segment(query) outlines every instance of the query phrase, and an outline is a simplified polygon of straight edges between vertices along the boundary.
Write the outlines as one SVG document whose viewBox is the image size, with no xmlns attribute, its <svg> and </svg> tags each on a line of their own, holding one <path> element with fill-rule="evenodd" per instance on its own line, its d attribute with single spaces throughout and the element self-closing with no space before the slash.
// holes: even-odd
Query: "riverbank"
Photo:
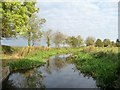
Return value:
<svg viewBox="0 0 120 90">
<path fill-rule="evenodd" d="M 23 47 L 25 48 L 21 48 L 21 50 L 19 49 L 18 53 L 11 54 L 11 55 L 9 54 L 5 55 L 7 54 L 2 55 L 4 56 L 2 60 L 4 62 L 3 64 L 4 66 L 8 66 L 10 67 L 10 71 L 21 70 L 26 70 L 34 68 L 40 66 L 44 65 L 46 61 L 44 60 L 47 58 L 54 55 L 59 54 L 64 54 L 77 52 L 81 50 L 81 48 L 77 49 L 79 48 L 49 48 L 43 47 L 45 48 L 41 47 Z M 16 58 L 15 56 L 16 54 Z M 11 57 L 12 56 L 14 57 Z"/>
<path fill-rule="evenodd" d="M 82 72 L 93 77 L 94 78 L 95 78 L 97 86 L 104 88 L 108 88 L 106 87 L 113 88 L 120 88 L 120 81 L 119 83 L 120 76 L 119 78 L 120 61 L 118 57 L 119 55 L 120 57 L 120 52 L 118 55 L 118 48 L 95 48 L 92 50 L 87 50 L 85 49 L 81 52 L 74 55 L 74 62 L 77 68 L 78 69 Z"/>
<path fill-rule="evenodd" d="M 4 54 L 3 57 L 2 62 L 3 60 L 3 66 L 8 66 L 10 67 L 10 71 L 21 70 L 26 70 L 38 67 L 43 65 L 46 63 L 45 59 L 58 54 L 63 54 L 74 53 L 72 58 L 74 63 L 78 70 L 79 70 L 87 75 L 89 75 L 95 78 L 96 82 L 99 87 L 111 87 L 120 88 L 120 76 L 119 78 L 120 73 L 119 68 L 120 70 L 120 61 L 118 56 L 120 56 L 120 55 L 119 51 L 117 47 L 102 47 L 104 48 L 96 47 L 90 47 L 72 48 L 56 48 L 38 47 L 27 47 L 21 48 L 21 47 L 18 49 L 14 49 L 12 54 Z"/>
<path fill-rule="evenodd" d="M 39 67 L 29 70 L 24 70 L 26 71 L 21 70 L 11 73 L 7 82 L 6 83 L 6 87 L 4 88 L 8 90 L 9 88 L 11 89 L 23 87 L 21 88 L 40 88 L 44 89 L 49 88 L 96 88 L 97 90 L 96 81 L 91 77 L 84 77 L 84 75 L 77 70 L 75 66 L 72 62 L 69 61 L 72 61 L 67 58 L 71 56 L 71 54 L 63 54 L 59 55 L 55 55 L 48 58 L 46 64 L 43 66 Z"/>
</svg>

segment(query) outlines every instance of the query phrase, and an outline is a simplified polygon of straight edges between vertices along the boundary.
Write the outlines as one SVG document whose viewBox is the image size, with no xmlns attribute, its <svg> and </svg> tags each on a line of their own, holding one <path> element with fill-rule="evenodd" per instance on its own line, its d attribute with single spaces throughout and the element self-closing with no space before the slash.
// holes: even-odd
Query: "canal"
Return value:
<svg viewBox="0 0 120 90">
<path fill-rule="evenodd" d="M 68 56 L 69 58 L 71 54 L 66 54 L 68 55 L 59 55 L 53 56 L 47 59 L 45 65 L 37 68 L 35 68 L 31 70 L 23 71 L 19 71 L 11 73 L 6 83 L 5 87 L 9 88 L 7 89 L 11 88 L 13 89 L 14 88 L 97 88 L 96 83 L 96 81 L 91 77 L 86 76 L 78 70 L 77 69 L 71 59 L 68 59 Z"/>
</svg>

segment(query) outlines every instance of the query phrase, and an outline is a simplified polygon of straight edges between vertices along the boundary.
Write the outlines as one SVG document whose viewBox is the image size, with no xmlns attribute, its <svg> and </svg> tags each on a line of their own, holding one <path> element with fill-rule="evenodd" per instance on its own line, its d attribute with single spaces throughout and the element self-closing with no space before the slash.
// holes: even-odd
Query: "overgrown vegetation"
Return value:
<svg viewBox="0 0 120 90">
<path fill-rule="evenodd" d="M 7 60 L 7 64 L 5 65 L 9 65 L 11 70 L 13 71 L 13 70 L 28 69 L 29 69 L 40 66 L 44 64 L 45 64 L 45 59 L 49 57 L 50 56 L 58 54 L 60 54 L 65 53 L 63 54 L 69 53 L 73 53 L 81 50 L 82 49 L 74 48 L 58 48 L 60 49 L 56 48 L 50 48 L 52 49 L 45 47 L 40 48 L 42 47 L 26 47 L 22 49 L 17 53 L 17 56 L 20 58 L 15 58 L 17 59 L 13 61 L 12 59 L 14 58 L 9 58 L 9 60 Z M 3 61 L 4 63 L 4 58 Z"/>
<path fill-rule="evenodd" d="M 10 47 L 8 48 L 12 48 L 12 52 L 18 52 L 17 54 L 19 58 L 13 61 L 12 59 L 8 59 L 11 61 L 7 61 L 10 63 L 5 64 L 10 66 L 10 70 L 12 71 L 17 70 L 25 70 L 35 68 L 37 67 L 45 64 L 45 59 L 49 57 L 54 55 L 59 54 L 75 53 L 75 54 L 72 59 L 76 66 L 78 70 L 79 70 L 87 75 L 89 75 L 96 79 L 97 86 L 104 88 L 108 88 L 106 87 L 113 88 L 119 88 L 120 84 L 120 76 L 119 78 L 120 72 L 120 61 L 118 57 L 119 55 L 120 57 L 120 52 L 118 52 L 118 48 L 112 47 L 101 47 L 87 46 L 89 47 L 73 48 L 56 48 L 38 47 L 27 47 L 16 49 L 14 49 L 18 47 Z M 14 55 L 16 53 L 12 53 L 10 56 Z M 3 61 L 4 63 L 4 58 Z"/>
<path fill-rule="evenodd" d="M 105 88 L 109 87 L 110 88 L 117 88 L 119 87 L 120 89 L 120 83 L 118 79 L 119 79 L 119 75 L 120 71 L 119 73 L 120 65 L 119 67 L 120 61 L 118 57 L 118 48 L 103 48 L 102 50 L 102 48 L 98 50 L 98 48 L 90 49 L 92 47 L 87 48 L 90 50 L 85 50 L 81 52 L 80 52 L 74 56 L 75 61 L 74 61 L 77 68 L 78 69 L 82 72 L 86 74 L 86 75 L 90 75 L 96 79 L 96 82 L 99 87 Z"/>
</svg>

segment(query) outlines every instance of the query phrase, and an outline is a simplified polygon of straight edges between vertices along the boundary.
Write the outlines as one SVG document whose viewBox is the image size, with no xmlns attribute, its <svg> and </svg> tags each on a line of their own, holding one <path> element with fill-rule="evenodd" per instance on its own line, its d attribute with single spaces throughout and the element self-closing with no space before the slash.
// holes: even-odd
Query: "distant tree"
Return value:
<svg viewBox="0 0 120 90">
<path fill-rule="evenodd" d="M 59 47 L 61 43 L 62 45 L 63 43 L 63 42 L 65 39 L 64 33 L 63 35 L 61 32 L 57 32 L 55 33 L 54 33 L 53 37 L 53 41 L 56 47 Z"/>
<path fill-rule="evenodd" d="M 111 46 L 116 47 L 116 43 L 113 41 L 111 41 Z"/>
<path fill-rule="evenodd" d="M 98 47 L 102 47 L 103 45 L 103 43 L 101 39 L 97 39 L 95 43 L 95 46 Z"/>
<path fill-rule="evenodd" d="M 47 46 L 50 47 L 51 43 L 52 36 L 53 34 L 52 35 L 52 30 L 50 29 L 44 33 L 44 36 L 46 39 Z"/>
<path fill-rule="evenodd" d="M 78 43 L 78 39 L 73 36 L 72 35 L 71 40 L 72 47 L 77 47 Z"/>
<path fill-rule="evenodd" d="M 110 46 L 111 44 L 111 43 L 110 39 L 104 39 L 103 41 L 104 47 Z"/>
<path fill-rule="evenodd" d="M 63 48 L 66 43 L 66 39 L 67 37 L 64 33 L 61 38 L 62 40 Z"/>
<path fill-rule="evenodd" d="M 119 47 L 120 47 L 120 40 L 118 38 L 116 41 L 116 46 Z"/>
<path fill-rule="evenodd" d="M 94 37 L 87 37 L 85 42 L 86 44 L 86 46 L 94 45 L 95 39 Z"/>
<path fill-rule="evenodd" d="M 83 46 L 83 39 L 80 35 L 78 36 L 77 37 L 78 42 L 78 46 L 79 48 L 82 44 Z"/>
<path fill-rule="evenodd" d="M 72 47 L 77 47 L 78 45 L 78 39 L 73 36 L 72 37 L 68 37 L 66 40 L 66 43 Z"/>
<path fill-rule="evenodd" d="M 67 45 L 72 46 L 71 43 L 71 37 L 69 37 L 71 36 L 67 37 L 65 41 Z"/>
</svg>

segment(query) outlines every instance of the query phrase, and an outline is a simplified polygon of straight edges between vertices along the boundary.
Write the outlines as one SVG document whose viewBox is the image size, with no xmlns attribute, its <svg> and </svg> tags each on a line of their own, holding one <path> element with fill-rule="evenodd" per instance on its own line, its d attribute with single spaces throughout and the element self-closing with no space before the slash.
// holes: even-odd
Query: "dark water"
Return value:
<svg viewBox="0 0 120 90">
<path fill-rule="evenodd" d="M 68 55 L 61 55 L 59 56 L 54 56 L 48 59 L 46 64 L 44 66 L 33 69 L 28 71 L 22 72 L 15 72 L 10 75 L 6 85 L 5 87 L 12 88 L 97 88 L 96 83 L 96 81 L 91 77 L 87 77 L 83 75 L 85 74 L 79 73 L 81 72 L 77 70 L 75 66 L 70 60 L 66 58 L 70 56 Z"/>
</svg>

